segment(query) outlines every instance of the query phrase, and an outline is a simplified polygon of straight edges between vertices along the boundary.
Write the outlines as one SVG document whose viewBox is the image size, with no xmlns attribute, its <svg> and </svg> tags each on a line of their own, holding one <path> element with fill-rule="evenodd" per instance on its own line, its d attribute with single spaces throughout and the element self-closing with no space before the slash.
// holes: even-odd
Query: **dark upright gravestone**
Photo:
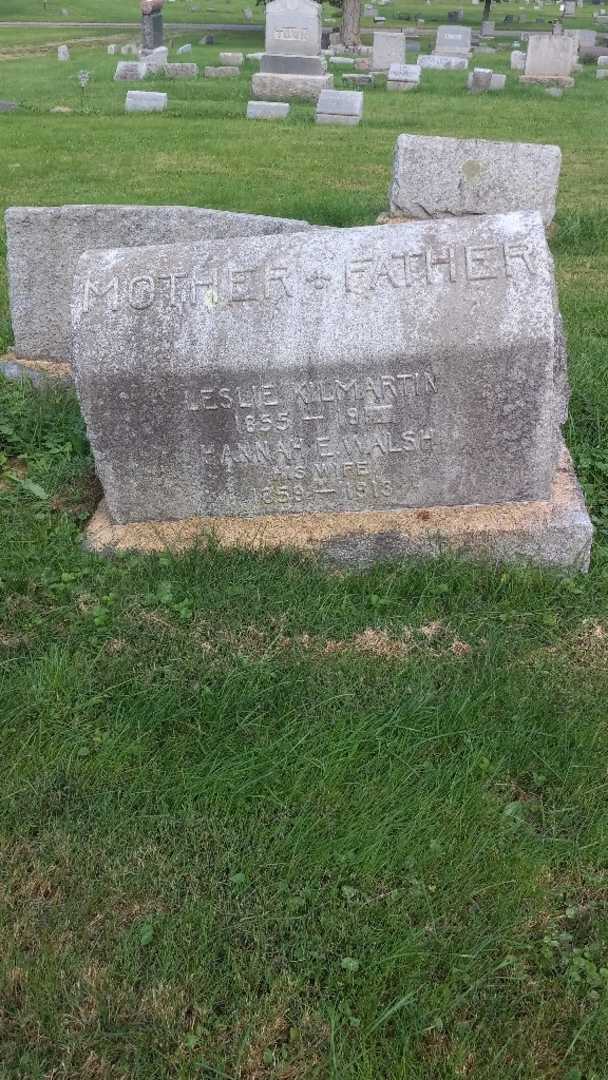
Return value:
<svg viewBox="0 0 608 1080">
<path fill-rule="evenodd" d="M 164 0 L 141 0 L 141 13 L 142 45 L 145 50 L 152 50 L 162 46 L 164 37 L 163 30 L 163 22 L 162 9 Z"/>
</svg>

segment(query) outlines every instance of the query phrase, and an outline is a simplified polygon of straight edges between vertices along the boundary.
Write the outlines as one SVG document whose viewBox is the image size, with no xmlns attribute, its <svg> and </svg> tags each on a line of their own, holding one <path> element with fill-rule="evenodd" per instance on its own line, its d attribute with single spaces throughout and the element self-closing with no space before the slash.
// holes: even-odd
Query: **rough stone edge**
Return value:
<svg viewBox="0 0 608 1080">
<path fill-rule="evenodd" d="M 469 558 L 511 563 L 516 562 L 586 572 L 589 565 L 593 529 L 568 451 L 564 447 L 555 476 L 551 501 L 379 512 L 317 513 L 298 515 L 271 515 L 253 518 L 195 517 L 176 522 L 154 522 L 113 525 L 103 501 L 86 527 L 84 543 L 87 550 L 108 556 L 119 551 L 149 552 L 166 550 L 183 551 L 199 545 L 205 546 L 210 535 L 224 548 L 248 548 L 253 550 L 287 548 L 319 553 L 332 564 L 362 568 L 380 560 L 417 556 L 432 557 L 447 553 L 459 554 Z"/>
<path fill-rule="evenodd" d="M 558 86 L 565 89 L 573 88 L 575 84 L 574 78 L 569 76 L 532 76 L 520 75 L 519 82 L 526 85 Z"/>
<path fill-rule="evenodd" d="M 71 364 L 65 361 L 31 359 L 20 357 L 14 353 L 10 352 L 0 356 L 0 372 L 10 379 L 22 379 L 27 377 L 36 385 L 51 381 L 72 385 L 74 380 Z"/>
<path fill-rule="evenodd" d="M 334 89 L 334 77 L 332 73 L 316 76 L 302 76 L 287 74 L 255 72 L 252 77 L 251 86 L 252 99 L 262 101 L 275 101 L 281 94 L 289 99 L 298 99 L 312 101 L 317 101 L 323 89 Z M 271 80 L 281 80 L 285 80 L 282 91 L 271 85 Z M 291 82 L 289 93 L 285 91 Z M 297 79 L 302 80 L 298 85 Z"/>
</svg>

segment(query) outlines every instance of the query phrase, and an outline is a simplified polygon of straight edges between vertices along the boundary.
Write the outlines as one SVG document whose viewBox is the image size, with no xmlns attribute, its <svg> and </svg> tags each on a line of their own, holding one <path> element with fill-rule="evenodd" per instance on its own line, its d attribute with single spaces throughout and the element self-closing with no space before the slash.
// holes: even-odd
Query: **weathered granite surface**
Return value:
<svg viewBox="0 0 608 1080">
<path fill-rule="evenodd" d="M 526 58 L 525 71 L 522 81 L 557 79 L 569 79 L 577 60 L 578 41 L 574 38 L 563 36 L 558 37 L 544 34 L 530 34 Z"/>
<path fill-rule="evenodd" d="M 220 52 L 219 57 L 219 61 L 221 65 L 235 66 L 240 67 L 244 62 L 244 54 L 241 52 Z"/>
<path fill-rule="evenodd" d="M 481 68 L 474 68 L 469 75 L 467 84 L 470 91 L 475 94 L 489 91 L 491 87 L 492 77 L 493 73 L 491 69 Z"/>
<path fill-rule="evenodd" d="M 198 77 L 199 69 L 197 63 L 183 62 L 168 63 L 164 66 L 163 73 L 167 78 L 176 79 L 189 79 Z"/>
<path fill-rule="evenodd" d="M 405 65 L 406 39 L 404 34 L 397 32 L 383 32 L 375 31 L 373 35 L 372 71 L 388 71 L 392 64 Z"/>
<path fill-rule="evenodd" d="M 395 150 L 392 185 L 389 194 L 390 212 L 421 219 L 451 215 L 494 213 L 522 209 L 539 210 L 546 225 L 552 221 L 555 211 L 561 160 L 560 147 L 551 145 L 498 142 L 403 134 L 398 137 Z"/>
<path fill-rule="evenodd" d="M 404 510 L 379 512 L 319 513 L 296 515 L 280 514 L 251 518 L 195 517 L 176 522 L 157 522 L 120 525 L 113 523 L 103 501 L 86 528 L 85 543 L 86 549 L 106 555 L 121 551 L 180 551 L 214 542 L 223 547 L 254 550 L 291 549 L 317 553 L 332 566 L 367 567 L 377 561 L 413 557 L 434 557 L 450 553 L 475 560 L 548 566 L 568 572 L 586 572 L 589 566 L 593 529 L 569 456 L 565 450 L 554 478 L 548 502 L 506 503 L 489 506 L 435 507 L 424 510 Z"/>
<path fill-rule="evenodd" d="M 160 112 L 166 110 L 168 98 L 166 93 L 145 91 L 128 91 L 125 100 L 125 112 Z"/>
<path fill-rule="evenodd" d="M 442 55 L 426 54 L 419 56 L 418 63 L 421 68 L 430 68 L 444 70 L 468 70 L 468 58 L 449 55 Z"/>
<path fill-rule="evenodd" d="M 315 118 L 318 124 L 340 124 L 350 126 L 356 126 L 362 119 L 364 95 L 361 91 L 339 90 L 328 89 L 323 91 L 318 99 Z"/>
<path fill-rule="evenodd" d="M 269 100 L 289 100 L 294 99 L 317 100 L 322 91 L 333 88 L 334 77 L 330 74 L 316 76 L 255 72 L 252 78 L 251 91 L 254 98 Z"/>
<path fill-rule="evenodd" d="M 435 55 L 444 55 L 468 57 L 471 47 L 471 27 L 461 26 L 447 25 L 449 26 L 440 26 L 437 31 L 436 42 L 434 50 Z"/>
<path fill-rule="evenodd" d="M 510 55 L 510 65 L 512 70 L 522 71 L 525 69 L 526 53 L 520 50 L 513 50 Z"/>
<path fill-rule="evenodd" d="M 237 77 L 240 72 L 240 68 L 235 66 L 227 65 L 222 66 L 206 66 L 204 69 L 204 76 L 207 78 L 220 78 Z"/>
<path fill-rule="evenodd" d="M 17 357 L 69 361 L 72 356 L 70 304 L 73 277 L 78 259 L 84 251 L 112 246 L 138 246 L 154 243 L 208 239 L 286 231 L 301 231 L 311 227 L 303 221 L 218 211 L 194 207 L 107 205 L 69 205 L 61 207 L 17 207 L 6 210 L 7 252 L 11 313 Z"/>
<path fill-rule="evenodd" d="M 265 52 L 284 55 L 315 56 L 319 54 L 321 49 L 321 27 L 322 15 L 321 6 L 313 0 L 271 0 L 266 6 L 265 41 Z"/>
<path fill-rule="evenodd" d="M 389 69 L 387 80 L 387 90 L 391 91 L 406 90 L 413 89 L 419 85 L 421 77 L 421 69 L 419 65 L 415 64 L 392 64 Z"/>
<path fill-rule="evenodd" d="M 280 120 L 284 119 L 288 116 L 290 109 L 289 103 L 262 101 L 249 101 L 247 106 L 246 119 L 261 120 Z"/>
<path fill-rule="evenodd" d="M 147 69 L 145 61 L 119 61 L 117 65 L 114 76 L 114 81 L 135 81 L 142 80 L 146 77 Z"/>
<path fill-rule="evenodd" d="M 260 62 L 260 72 L 267 74 L 280 74 L 314 76 L 321 76 L 326 74 L 326 64 L 322 57 L 284 55 L 274 54 L 262 54 Z"/>
<path fill-rule="evenodd" d="M 525 213 L 239 239 L 149 248 L 86 252 L 78 264 L 73 293 L 74 368 L 81 405 L 111 517 L 116 522 L 177 519 L 197 515 L 253 517 L 269 513 L 334 512 L 549 500 L 558 458 L 565 401 L 564 358 L 552 263 L 540 215 Z"/>
<path fill-rule="evenodd" d="M 490 86 L 490 90 L 494 92 L 504 90 L 506 87 L 506 76 L 505 74 L 493 72 L 491 77 Z"/>
</svg>

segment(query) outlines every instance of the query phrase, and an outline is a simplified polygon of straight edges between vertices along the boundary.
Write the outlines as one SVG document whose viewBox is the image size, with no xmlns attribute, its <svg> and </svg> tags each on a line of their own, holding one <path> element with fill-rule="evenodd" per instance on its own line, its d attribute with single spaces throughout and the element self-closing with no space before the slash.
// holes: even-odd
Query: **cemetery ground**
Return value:
<svg viewBox="0 0 608 1080">
<path fill-rule="evenodd" d="M 473 1077 L 600 1079 L 606 1076 L 608 1001 L 608 725 L 608 473 L 606 89 L 589 66 L 561 100 L 520 85 L 511 74 L 504 94 L 469 97 L 464 73 L 424 72 L 424 89 L 405 95 L 366 91 L 364 122 L 356 129 L 316 128 L 311 105 L 294 105 L 288 121 L 275 125 L 244 120 L 252 67 L 236 80 L 157 84 L 171 95 L 167 115 L 124 116 L 125 85 L 111 82 L 116 59 L 92 47 L 74 47 L 69 65 L 45 54 L 0 62 L 0 96 L 21 102 L 21 111 L 1 116 L 1 206 L 71 202 L 167 202 L 300 217 L 327 225 L 371 224 L 386 207 L 393 145 L 400 131 L 560 143 L 564 154 L 558 214 L 550 235 L 569 345 L 572 398 L 566 434 L 597 530 L 590 573 L 577 576 L 446 561 L 379 566 L 366 573 L 329 572 L 309 557 L 203 548 L 188 554 L 93 556 L 82 549 L 81 532 L 99 496 L 73 393 L 0 382 L 0 665 L 2 808 L 0 823 L 0 1075 L 12 1078 L 327 1078 L 350 1080 Z M 223 48 L 259 48 L 254 35 L 222 35 L 213 50 L 195 46 L 192 58 L 203 68 Z M 5 279 L 1 279 L 0 354 L 11 344 Z M 82 67 L 93 73 L 83 102 L 76 75 Z M 507 51 L 491 67 L 507 70 Z M 54 104 L 74 111 L 51 116 Z"/>
<path fill-rule="evenodd" d="M 1 0 L 0 21 L 35 21 L 65 24 L 76 21 L 138 23 L 137 7 L 126 0 L 48 0 L 45 5 L 43 0 Z M 246 23 L 242 10 L 248 6 L 247 0 L 173 0 L 168 0 L 163 10 L 166 23 Z M 447 12 L 455 8 L 452 0 L 433 0 L 429 6 L 424 0 L 394 0 L 378 9 L 378 14 L 385 18 L 387 26 L 402 26 L 413 31 L 418 16 L 424 19 L 426 30 L 447 23 Z M 521 28 L 542 28 L 558 17 L 557 7 L 548 3 L 543 10 L 535 10 L 532 4 L 525 6 L 512 0 L 493 2 L 491 17 L 496 20 L 497 29 L 505 16 L 512 16 L 515 22 L 522 17 Z M 590 3 L 574 17 L 566 19 L 567 28 L 591 27 L 593 9 Z M 464 25 L 480 26 L 483 15 L 483 3 L 473 7 L 469 2 L 464 9 Z M 252 21 L 262 29 L 264 24 L 264 4 L 251 3 Z M 341 12 L 326 1 L 322 6 L 324 18 L 339 24 Z M 362 17 L 361 26 L 371 31 L 374 25 L 370 17 Z"/>
</svg>

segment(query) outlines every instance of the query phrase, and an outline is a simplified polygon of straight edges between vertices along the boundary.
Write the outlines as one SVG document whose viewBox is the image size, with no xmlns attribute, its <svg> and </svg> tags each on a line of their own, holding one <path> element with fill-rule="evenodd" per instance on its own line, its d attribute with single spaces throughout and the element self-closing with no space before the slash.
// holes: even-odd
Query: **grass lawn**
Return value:
<svg viewBox="0 0 608 1080">
<path fill-rule="evenodd" d="M 0 1078 L 10 1080 L 191 1080 L 454 1080 L 606 1080 L 608 1049 L 608 471 L 607 154 L 605 117 L 608 85 L 587 68 L 559 101 L 510 77 L 504 94 L 469 97 L 463 73 L 424 72 L 422 90 L 404 95 L 366 90 L 364 123 L 357 129 L 316 128 L 310 105 L 296 105 L 287 122 L 273 126 L 244 120 L 251 68 L 236 80 L 170 84 L 167 115 L 123 115 L 125 85 L 111 82 L 115 61 L 101 45 L 74 47 L 69 65 L 43 52 L 0 61 L 0 97 L 16 98 L 22 110 L 0 116 L 1 205 L 73 202 L 172 202 L 287 215 L 340 226 L 372 222 L 386 206 L 393 145 L 399 131 L 558 142 L 564 151 L 559 210 L 551 238 L 570 349 L 572 401 L 566 432 L 597 528 L 591 572 L 585 578 L 444 561 L 380 566 L 367 573 L 330 573 L 310 557 L 201 550 L 182 557 L 125 555 L 108 561 L 82 552 L 80 532 L 99 495 L 76 401 L 65 389 L 42 394 L 0 380 Z M 192 59 L 213 64 L 221 47 L 259 48 L 255 36 L 223 34 L 214 48 L 195 47 Z M 11 343 L 5 279 L 0 280 L 0 352 Z M 93 76 L 83 104 L 76 76 L 85 66 Z M 508 69 L 508 51 L 490 59 L 495 70 Z M 41 40 L 21 31 L 20 45 L 41 46 Z M 0 35 L 0 55 L 17 45 Z M 50 115 L 57 103 L 74 111 Z"/>
</svg>

